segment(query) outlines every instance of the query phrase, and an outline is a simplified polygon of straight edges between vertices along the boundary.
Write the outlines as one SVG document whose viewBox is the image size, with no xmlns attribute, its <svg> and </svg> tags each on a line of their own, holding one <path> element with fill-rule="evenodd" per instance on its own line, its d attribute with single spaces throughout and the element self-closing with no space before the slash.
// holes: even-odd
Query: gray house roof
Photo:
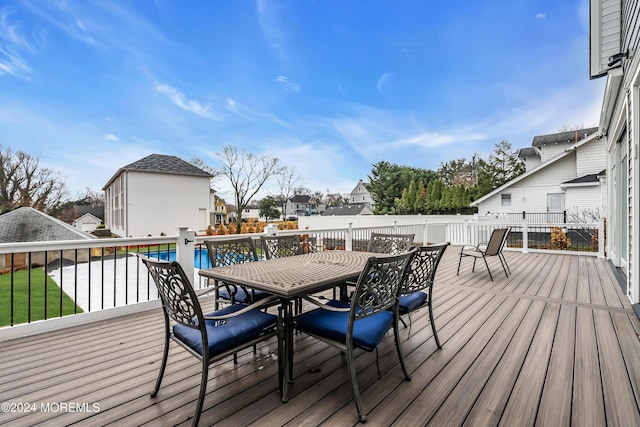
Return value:
<svg viewBox="0 0 640 427">
<path fill-rule="evenodd" d="M 575 143 L 581 140 L 598 131 L 598 127 L 592 127 L 594 128 L 589 128 L 578 130 L 549 134 L 545 135 L 535 136 L 532 142 L 532 146 L 537 147 L 542 146 L 546 144 L 559 143 Z"/>
<path fill-rule="evenodd" d="M 103 188 L 103 190 L 109 187 L 112 181 L 124 171 L 150 172 L 194 176 L 199 176 L 211 178 L 211 174 L 175 156 L 158 154 L 152 154 L 148 156 L 119 169 L 107 183 Z"/>
<path fill-rule="evenodd" d="M 521 148 L 518 152 L 518 157 L 521 158 L 540 157 L 540 153 L 539 152 L 536 148 L 532 147 L 528 147 L 524 148 Z"/>
<path fill-rule="evenodd" d="M 582 184 L 597 183 L 600 176 L 605 176 L 606 174 L 606 170 L 604 170 L 599 173 L 585 175 L 574 179 L 569 181 L 563 182 L 562 185 L 569 184 Z"/>
<path fill-rule="evenodd" d="M 349 204 L 333 207 L 329 207 L 323 212 L 321 216 L 328 216 L 351 215 L 372 215 L 372 212 L 367 203 L 358 203 L 356 204 Z"/>
<path fill-rule="evenodd" d="M 95 237 L 59 220 L 30 207 L 22 207 L 10 212 L 0 215 L 0 242 L 4 243 L 21 242 L 55 241 L 72 240 L 83 240 L 94 239 Z"/>
</svg>

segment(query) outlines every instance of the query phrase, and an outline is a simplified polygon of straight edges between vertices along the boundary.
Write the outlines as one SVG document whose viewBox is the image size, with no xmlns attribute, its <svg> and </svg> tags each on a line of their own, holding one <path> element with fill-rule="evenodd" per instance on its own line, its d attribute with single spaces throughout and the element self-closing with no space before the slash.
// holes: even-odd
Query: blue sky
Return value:
<svg viewBox="0 0 640 427">
<path fill-rule="evenodd" d="M 533 136 L 557 132 L 563 125 L 597 126 L 605 79 L 588 80 L 588 0 L 452 0 L 444 2 L 417 0 L 232 0 L 116 0 L 0 0 L 0 144 L 40 156 L 41 165 L 61 172 L 74 196 L 88 187 L 98 192 L 119 168 L 152 153 L 175 155 L 187 160 L 196 155 L 215 168 L 220 147 L 230 144 L 255 154 L 268 154 L 297 169 L 303 178 L 298 183 L 313 190 L 349 193 L 379 160 L 436 170 L 440 163 L 478 153 L 486 157 L 500 140 L 508 140 L 514 148 L 530 146 Z M 215 185 L 225 196 L 226 178 L 219 178 Z M 275 182 L 265 188 L 265 193 L 277 193 Z"/>
</svg>

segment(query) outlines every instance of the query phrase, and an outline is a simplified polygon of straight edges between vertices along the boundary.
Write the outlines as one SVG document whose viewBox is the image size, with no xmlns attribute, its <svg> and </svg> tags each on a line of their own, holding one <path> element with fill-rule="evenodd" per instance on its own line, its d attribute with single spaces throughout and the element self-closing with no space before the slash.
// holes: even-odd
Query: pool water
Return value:
<svg viewBox="0 0 640 427">
<path fill-rule="evenodd" d="M 194 267 L 200 269 L 204 269 L 211 268 L 212 266 L 206 249 L 194 249 Z M 176 259 L 176 250 L 171 250 L 169 251 L 162 251 L 159 253 L 150 253 L 149 256 L 154 258 L 158 258 L 162 260 L 175 261 Z"/>
</svg>

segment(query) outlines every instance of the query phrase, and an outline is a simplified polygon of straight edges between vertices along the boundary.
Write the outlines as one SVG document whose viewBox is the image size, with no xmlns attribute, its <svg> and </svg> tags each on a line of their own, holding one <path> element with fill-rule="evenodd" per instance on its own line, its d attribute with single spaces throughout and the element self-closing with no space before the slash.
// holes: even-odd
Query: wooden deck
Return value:
<svg viewBox="0 0 640 427">
<path fill-rule="evenodd" d="M 463 260 L 463 274 L 456 276 L 458 247 L 448 248 L 438 273 L 435 288 L 435 318 L 443 348 L 437 351 L 425 309 L 414 315 L 411 337 L 404 328 L 402 344 L 413 381 L 404 381 L 390 335 L 382 342 L 379 355 L 383 377 L 378 381 L 374 353 L 362 353 L 358 358 L 359 382 L 369 417 L 367 425 L 396 426 L 440 425 L 640 426 L 640 323 L 614 280 L 605 261 L 591 257 L 508 252 L 506 256 L 513 274 L 507 279 L 495 259 L 491 264 L 496 280 L 491 282 L 482 264 L 472 274 L 470 258 Z M 0 413 L 0 424 L 21 425 L 188 425 L 196 404 L 200 364 L 191 356 L 173 344 L 165 378 L 157 399 L 148 397 L 156 377 L 162 349 L 162 316 L 158 309 L 108 321 L 0 343 L 0 402 L 30 404 L 31 413 Z M 295 381 L 290 390 L 290 402 L 282 404 L 277 391 L 276 343 L 271 342 L 259 347 L 256 357 L 250 350 L 241 354 L 237 367 L 229 359 L 212 365 L 201 425 L 255 426 L 356 425 L 358 420 L 343 356 L 336 350 L 304 334 L 296 334 Z"/>
</svg>

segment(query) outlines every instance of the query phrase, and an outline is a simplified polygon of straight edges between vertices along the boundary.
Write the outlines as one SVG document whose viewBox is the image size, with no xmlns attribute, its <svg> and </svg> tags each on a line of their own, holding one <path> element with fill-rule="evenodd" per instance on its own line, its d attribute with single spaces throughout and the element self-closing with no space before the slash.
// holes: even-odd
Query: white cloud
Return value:
<svg viewBox="0 0 640 427">
<path fill-rule="evenodd" d="M 461 142 L 480 141 L 486 138 L 482 135 L 478 134 L 462 135 L 456 135 L 443 133 L 425 132 L 407 138 L 395 141 L 394 145 L 406 146 L 404 145 L 426 148 L 433 148 Z"/>
<path fill-rule="evenodd" d="M 105 139 L 109 141 L 117 141 L 120 139 L 115 135 L 110 133 L 106 133 L 108 134 L 105 134 Z"/>
<path fill-rule="evenodd" d="M 221 119 L 220 115 L 215 112 L 210 104 L 204 104 L 196 100 L 188 99 L 185 94 L 170 86 L 165 84 L 156 84 L 155 88 L 157 92 L 161 93 L 177 106 L 192 113 L 211 120 L 219 120 Z"/>
<path fill-rule="evenodd" d="M 289 79 L 285 76 L 277 76 L 274 81 L 284 88 L 285 91 L 299 92 L 300 88 L 299 84 L 289 81 Z"/>
<path fill-rule="evenodd" d="M 538 19 L 543 19 L 547 17 L 547 15 L 543 13 L 538 13 L 534 16 Z"/>
<path fill-rule="evenodd" d="M 392 76 L 392 73 L 388 72 L 385 72 L 378 80 L 376 86 L 377 90 L 381 93 L 386 96 L 385 90 L 389 83 Z"/>
<path fill-rule="evenodd" d="M 280 17 L 274 6 L 274 2 L 263 0 L 257 0 L 256 4 L 257 10 L 258 22 L 269 47 L 279 59 L 285 59 L 286 55 L 285 51 L 285 47 L 287 40 L 285 32 L 282 29 L 282 25 Z"/>
<path fill-rule="evenodd" d="M 31 45 L 23 35 L 20 25 L 10 23 L 10 17 L 14 12 L 14 8 L 5 7 L 0 10 L 0 75 L 6 74 L 21 78 L 29 79 L 30 67 L 19 51 L 23 50 L 33 51 Z"/>
</svg>

